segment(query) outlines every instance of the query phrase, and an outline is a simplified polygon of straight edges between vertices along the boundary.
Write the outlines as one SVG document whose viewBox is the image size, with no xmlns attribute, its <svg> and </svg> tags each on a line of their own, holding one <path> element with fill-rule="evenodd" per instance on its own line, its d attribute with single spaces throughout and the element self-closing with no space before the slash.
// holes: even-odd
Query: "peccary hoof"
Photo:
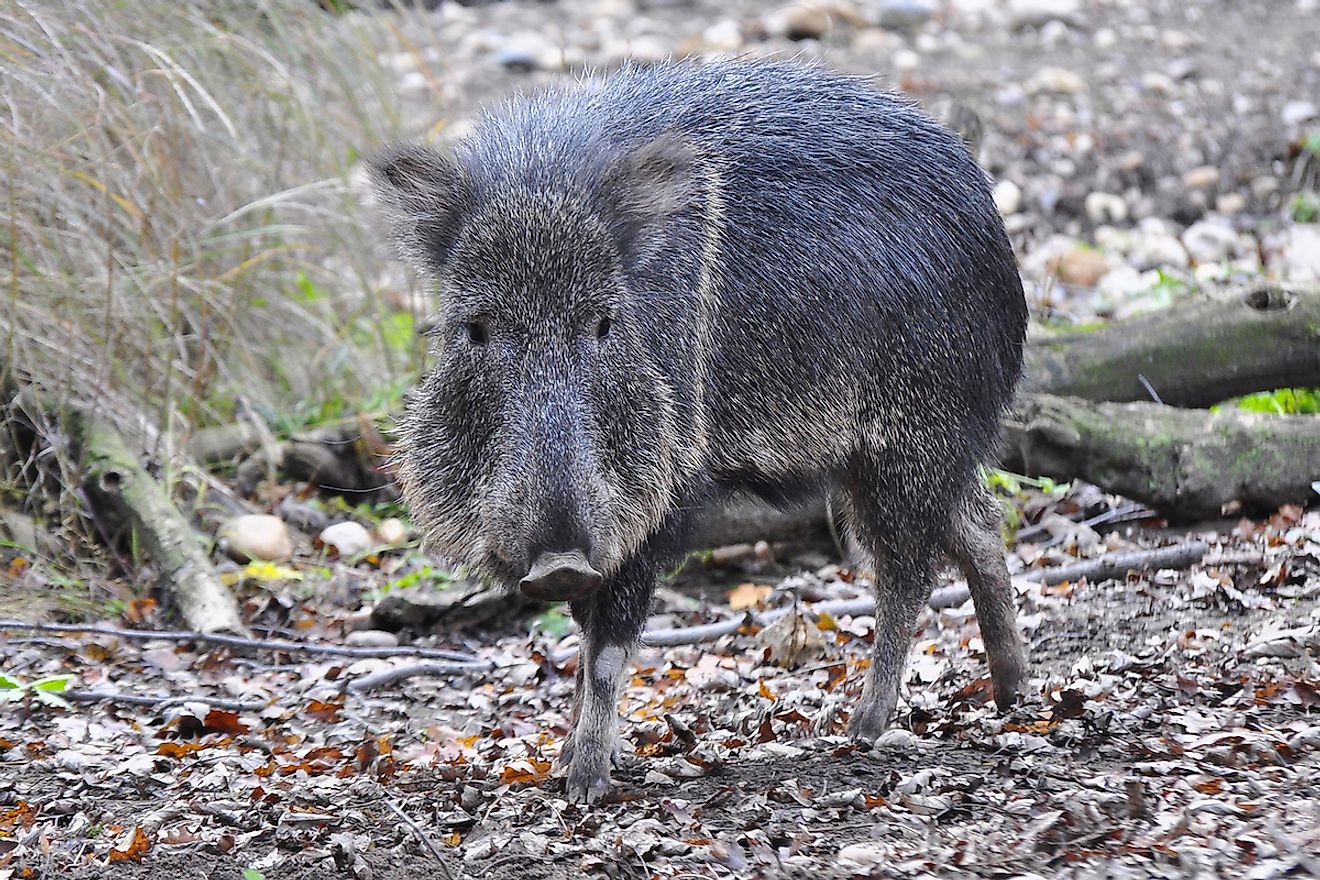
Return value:
<svg viewBox="0 0 1320 880">
<path fill-rule="evenodd" d="M 603 575 L 595 569 L 579 550 L 559 553 L 543 553 L 537 558 L 528 574 L 519 583 L 520 590 L 529 597 L 545 601 L 575 601 L 586 597 L 599 588 L 603 581 Z"/>
</svg>

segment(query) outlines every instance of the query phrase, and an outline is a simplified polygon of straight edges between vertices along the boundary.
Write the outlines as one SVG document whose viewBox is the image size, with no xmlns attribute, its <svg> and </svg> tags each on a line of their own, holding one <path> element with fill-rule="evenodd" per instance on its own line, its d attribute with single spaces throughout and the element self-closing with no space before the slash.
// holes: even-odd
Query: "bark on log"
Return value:
<svg viewBox="0 0 1320 880">
<path fill-rule="evenodd" d="M 189 628 L 201 632 L 225 631 L 245 634 L 234 595 L 220 581 L 203 542 L 175 507 L 165 491 L 140 465 L 116 429 L 104 421 L 90 417 L 80 420 L 81 456 L 85 484 L 90 492 L 107 503 L 135 527 L 149 555 L 158 566 Z"/>
<path fill-rule="evenodd" d="M 1220 301 L 1193 302 L 1109 325 L 1093 332 L 1060 334 L 1028 341 L 1023 394 L 1044 392 L 1099 401 L 1150 401 L 1152 396 L 1138 377 L 1145 378 L 1164 404 L 1183 407 L 1202 407 L 1248 393 L 1288 387 L 1320 387 L 1320 289 L 1299 292 L 1259 286 Z"/>
<path fill-rule="evenodd" d="M 1253 512 L 1269 512 L 1286 503 L 1306 503 L 1314 498 L 1312 482 L 1320 477 L 1320 416 L 1282 416 L 1229 409 L 1215 413 L 1142 403 L 1095 403 L 1071 398 L 1037 395 L 1022 400 L 1006 426 L 1009 469 L 1061 479 L 1079 478 L 1147 504 L 1173 518 L 1188 519 L 1217 516 L 1238 506 Z"/>
</svg>

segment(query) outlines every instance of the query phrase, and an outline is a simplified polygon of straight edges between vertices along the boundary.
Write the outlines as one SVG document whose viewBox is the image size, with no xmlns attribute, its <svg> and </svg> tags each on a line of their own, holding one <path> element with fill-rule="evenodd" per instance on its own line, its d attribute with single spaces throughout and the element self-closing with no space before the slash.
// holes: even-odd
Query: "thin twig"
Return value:
<svg viewBox="0 0 1320 880">
<path fill-rule="evenodd" d="M 1099 580 L 1125 575 L 1128 571 L 1155 568 L 1184 568 L 1198 562 L 1209 549 L 1205 542 L 1193 541 L 1188 543 L 1159 548 L 1118 553 L 1065 566 L 1034 570 L 1021 575 L 1021 579 L 1051 584 L 1082 579 Z M 768 610 L 759 614 L 746 613 L 721 621 L 689 627 L 650 631 L 643 634 L 642 643 L 647 646 L 662 647 L 710 641 L 736 631 L 745 624 L 765 625 L 791 612 L 792 607 Z M 833 600 L 815 603 L 809 606 L 814 613 L 827 613 L 837 616 L 867 613 L 874 607 L 874 598 L 865 597 L 854 599 Z M 971 596 L 966 583 L 958 583 L 933 591 L 929 605 L 936 610 L 962 604 Z M 563 662 L 577 652 L 575 647 L 552 656 L 555 662 Z"/>
<path fill-rule="evenodd" d="M 416 822 L 403 811 L 392 799 L 386 798 L 384 802 L 416 835 L 426 847 L 439 865 L 441 873 L 447 878 L 452 878 L 453 876 L 446 861 L 425 832 L 418 826 Z"/>
<path fill-rule="evenodd" d="M 490 671 L 499 667 L 490 661 L 457 662 L 431 661 L 393 667 L 345 681 L 341 689 L 353 693 L 360 694 L 392 683 L 399 680 L 420 675 L 434 675 L 441 676 L 470 671 Z"/>
<path fill-rule="evenodd" d="M 29 631 L 47 633 L 88 633 L 112 636 L 132 640 L 194 641 L 243 648 L 299 652 L 329 656 L 362 657 L 380 658 L 397 656 L 430 658 L 470 663 L 479 661 L 475 655 L 457 651 L 413 646 L 381 647 L 361 647 L 278 639 L 260 639 L 216 633 L 205 633 L 194 631 L 160 631 L 124 629 L 101 625 L 73 624 L 45 624 L 9 619 L 0 619 L 0 630 Z"/>
<path fill-rule="evenodd" d="M 223 709 L 229 711 L 258 711 L 271 705 L 268 701 L 254 700 L 231 700 L 203 695 L 173 696 L 142 694 L 134 694 L 111 691 L 92 691 L 70 690 L 55 693 L 68 702 L 81 703 L 112 702 L 121 704 L 162 708 L 189 703 L 202 703 L 209 707 Z"/>
</svg>

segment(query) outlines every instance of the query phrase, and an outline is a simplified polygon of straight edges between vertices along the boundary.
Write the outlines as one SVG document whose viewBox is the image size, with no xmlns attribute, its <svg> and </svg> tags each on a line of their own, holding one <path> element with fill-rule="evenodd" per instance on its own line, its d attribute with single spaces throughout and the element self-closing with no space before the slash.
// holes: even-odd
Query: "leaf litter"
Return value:
<svg viewBox="0 0 1320 880">
<path fill-rule="evenodd" d="M 1320 512 L 1286 508 L 1268 520 L 1241 522 L 1228 534 L 1205 533 L 1212 551 L 1195 567 L 1049 585 L 1014 578 L 1035 674 L 1025 704 L 1004 715 L 994 709 L 972 603 L 924 613 L 915 639 L 899 718 L 873 749 L 854 745 L 843 734 L 867 664 L 872 617 L 814 612 L 815 601 L 866 596 L 868 573 L 804 554 L 784 568 L 760 553 L 732 573 L 742 583 L 719 589 L 711 569 L 686 573 L 716 589 L 662 589 L 652 624 L 682 627 L 757 609 L 792 609 L 761 629 L 750 622 L 710 643 L 641 648 L 622 691 L 623 757 L 608 801 L 593 808 L 567 803 L 553 763 L 566 733 L 576 662 L 572 629 L 505 621 L 474 631 L 413 634 L 412 646 L 458 650 L 491 667 L 406 677 L 358 692 L 350 683 L 415 662 L 406 656 L 331 656 L 164 639 L 125 639 L 102 633 L 61 640 L 8 635 L 2 643 L 8 696 L 0 730 L 0 878 L 210 876 L 401 878 L 453 877 L 1124 877 L 1205 876 L 1262 878 L 1315 875 L 1320 823 Z M 344 595 L 284 592 L 297 578 L 285 577 L 247 602 L 255 624 L 280 619 L 275 638 L 341 642 L 360 609 Z M 1101 533 L 1055 525 L 1010 550 L 1010 564 L 1020 573 L 1156 543 L 1162 536 L 1133 527 Z M 376 560 L 335 561 L 335 577 L 370 583 Z M 144 702 L 48 700 L 99 692 L 138 695 Z"/>
</svg>

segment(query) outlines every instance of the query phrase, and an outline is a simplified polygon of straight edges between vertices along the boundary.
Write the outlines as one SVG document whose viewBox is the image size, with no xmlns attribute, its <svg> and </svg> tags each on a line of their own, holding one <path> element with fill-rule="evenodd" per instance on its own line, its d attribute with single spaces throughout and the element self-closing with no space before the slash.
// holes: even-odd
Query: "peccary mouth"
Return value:
<svg viewBox="0 0 1320 880">
<path fill-rule="evenodd" d="M 529 597 L 545 601 L 573 601 L 584 598 L 600 587 L 604 579 L 602 574 L 593 567 L 581 551 L 574 550 L 566 552 L 542 553 L 534 562 L 529 572 L 519 583 L 520 590 Z"/>
</svg>

